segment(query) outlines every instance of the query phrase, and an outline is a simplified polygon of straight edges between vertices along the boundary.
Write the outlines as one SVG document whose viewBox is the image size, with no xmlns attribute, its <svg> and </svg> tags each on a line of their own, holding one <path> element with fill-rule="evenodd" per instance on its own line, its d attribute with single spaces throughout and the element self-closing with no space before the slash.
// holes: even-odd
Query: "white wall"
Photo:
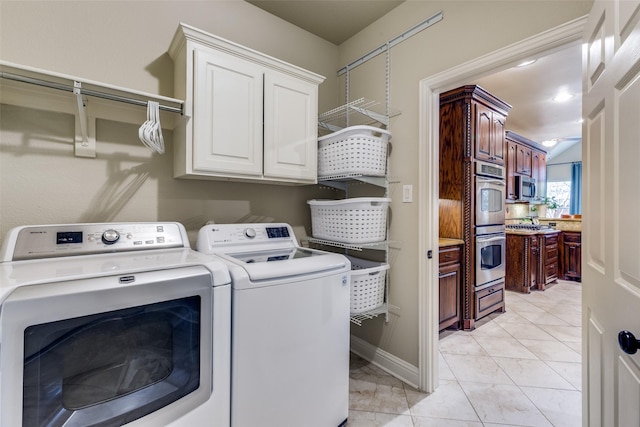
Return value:
<svg viewBox="0 0 640 427">
<path fill-rule="evenodd" d="M 414 203 L 401 203 L 401 185 L 414 184 L 414 195 L 420 194 L 418 178 L 418 131 L 419 81 L 432 75 L 589 13 L 591 2 L 565 1 L 549 2 L 525 1 L 407 1 L 375 23 L 343 44 L 340 49 L 341 67 L 442 10 L 445 19 L 393 48 L 390 55 L 391 105 L 402 111 L 401 115 L 392 120 L 393 146 L 391 158 L 391 175 L 401 182 L 392 186 L 392 207 L 391 240 L 400 242 L 401 249 L 393 254 L 390 289 L 390 304 L 399 308 L 387 324 L 380 318 L 365 322 L 361 328 L 352 328 L 352 333 L 417 367 L 418 361 L 418 262 L 426 262 L 424 254 L 418 254 L 418 201 L 414 199 Z M 384 100 L 385 59 L 379 56 L 362 70 L 357 68 L 351 76 L 351 100 L 363 96 Z"/>
<path fill-rule="evenodd" d="M 164 133 L 167 152 L 163 155 L 154 155 L 137 140 L 137 126 L 109 120 L 97 120 L 97 159 L 76 158 L 73 154 L 74 123 L 72 115 L 55 113 L 3 105 L 0 118 L 0 237 L 11 227 L 28 224 L 92 221 L 137 221 L 174 220 L 183 222 L 192 234 L 208 219 L 223 222 L 268 219 L 290 222 L 302 232 L 311 228 L 306 200 L 315 197 L 330 197 L 315 186 L 297 187 L 172 179 L 172 132 L 167 128 Z M 180 21 L 184 22 L 328 77 L 320 88 L 320 111 L 336 106 L 338 47 L 279 19 L 241 0 L 226 1 L 140 1 L 124 2 L 102 1 L 34 1 L 0 2 L 0 59 L 7 61 L 166 96 L 173 96 L 173 63 L 166 52 Z"/>
</svg>

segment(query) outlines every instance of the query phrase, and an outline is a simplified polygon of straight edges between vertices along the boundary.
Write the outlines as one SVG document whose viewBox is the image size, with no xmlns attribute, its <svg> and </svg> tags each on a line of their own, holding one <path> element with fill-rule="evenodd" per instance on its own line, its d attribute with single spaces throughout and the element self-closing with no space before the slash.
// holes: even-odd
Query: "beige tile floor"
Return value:
<svg viewBox="0 0 640 427">
<path fill-rule="evenodd" d="M 351 363 L 349 427 L 452 427 L 545 426 L 566 427 L 581 426 L 581 287 L 579 283 L 561 281 L 545 291 L 523 294 L 506 291 L 506 313 L 491 315 L 477 323 L 475 331 L 446 331 L 440 334 L 440 385 L 434 393 L 428 394 L 418 391 L 353 354 Z"/>
</svg>

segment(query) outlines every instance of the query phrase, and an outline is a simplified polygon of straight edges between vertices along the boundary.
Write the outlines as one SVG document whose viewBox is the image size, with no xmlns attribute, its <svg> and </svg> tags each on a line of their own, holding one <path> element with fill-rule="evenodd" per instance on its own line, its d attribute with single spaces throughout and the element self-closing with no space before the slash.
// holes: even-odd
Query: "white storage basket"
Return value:
<svg viewBox="0 0 640 427">
<path fill-rule="evenodd" d="M 322 137 L 318 138 L 318 177 L 351 174 L 359 174 L 373 176 L 384 176 L 386 172 L 387 152 L 387 145 L 391 137 L 390 132 L 374 127 L 361 125 L 349 127 Z"/>
<path fill-rule="evenodd" d="M 386 198 L 352 198 L 340 200 L 311 200 L 307 201 L 311 208 L 312 234 L 315 238 L 351 244 L 380 242 L 386 240 L 386 229 L 388 205 L 392 199 Z"/>
<path fill-rule="evenodd" d="M 389 268 L 388 264 L 371 261 L 347 256 L 351 262 L 351 270 L 350 310 L 351 314 L 359 314 L 379 307 L 384 304 L 386 277 L 386 272 Z"/>
</svg>

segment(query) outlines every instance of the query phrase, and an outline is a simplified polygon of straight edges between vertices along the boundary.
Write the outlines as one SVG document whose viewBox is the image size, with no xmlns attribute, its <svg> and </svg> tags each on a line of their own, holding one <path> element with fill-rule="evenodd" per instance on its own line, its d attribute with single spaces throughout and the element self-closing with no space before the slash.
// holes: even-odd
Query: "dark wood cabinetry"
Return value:
<svg viewBox="0 0 640 427">
<path fill-rule="evenodd" d="M 506 194 L 505 196 L 507 200 L 515 201 L 517 197 L 516 192 L 516 184 L 515 180 L 516 170 L 516 155 L 518 147 L 517 143 L 507 140 L 507 148 L 506 171 Z"/>
<path fill-rule="evenodd" d="M 505 121 L 511 106 L 476 85 L 468 85 L 440 94 L 440 123 L 439 218 L 440 237 L 459 239 L 464 242 L 461 253 L 462 270 L 460 284 L 460 316 L 461 326 L 465 329 L 473 329 L 475 320 L 491 312 L 504 307 L 504 302 L 496 304 L 487 304 L 486 301 L 495 301 L 495 296 L 488 299 L 479 299 L 474 287 L 475 227 L 474 212 L 475 208 L 474 160 L 480 160 L 504 166 L 508 154 L 505 138 Z M 503 288 L 497 293 L 503 295 Z"/>
<path fill-rule="evenodd" d="M 516 182 L 515 178 L 517 175 L 530 177 L 536 179 L 536 196 L 543 197 L 546 195 L 546 152 L 543 146 L 535 142 L 513 132 L 507 130 L 505 137 L 507 148 L 507 189 L 506 198 L 513 201 L 517 200 Z"/>
<path fill-rule="evenodd" d="M 539 263 L 539 256 L 538 239 L 536 235 L 507 234 L 506 247 L 506 289 L 524 293 L 529 293 L 531 288 L 535 288 L 538 281 Z"/>
<path fill-rule="evenodd" d="M 537 287 L 540 290 L 544 290 L 547 285 L 557 281 L 558 275 L 558 263 L 559 259 L 558 254 L 558 236 L 560 233 L 559 231 L 555 233 L 547 233 L 538 235 L 540 251 L 540 272 L 538 280 Z"/>
<path fill-rule="evenodd" d="M 504 312 L 505 303 L 504 296 L 505 283 L 501 282 L 476 292 L 475 293 L 476 319 L 479 319 L 495 311 L 500 311 Z"/>
<path fill-rule="evenodd" d="M 559 246 L 560 270 L 559 277 L 565 280 L 581 281 L 581 232 L 577 231 L 565 231 L 560 235 Z"/>
<path fill-rule="evenodd" d="M 494 163 L 504 165 L 505 161 L 505 123 L 506 115 L 499 113 L 493 108 L 488 107 L 481 104 L 475 104 L 477 133 L 476 132 L 475 159 Z"/>
<path fill-rule="evenodd" d="M 461 271 L 461 246 L 448 246 L 440 248 L 439 257 L 439 330 L 454 326 L 459 326 L 460 318 L 460 293 Z"/>
<path fill-rule="evenodd" d="M 532 166 L 532 149 L 524 145 L 516 144 L 517 149 L 516 152 L 516 165 L 515 172 L 520 175 L 531 176 Z"/>
<path fill-rule="evenodd" d="M 546 153 L 541 151 L 536 150 L 532 150 L 532 162 L 531 177 L 536 180 L 536 197 L 546 197 L 546 182 L 547 178 L 546 159 Z"/>
<path fill-rule="evenodd" d="M 518 234 L 508 233 L 506 248 L 507 259 L 506 266 L 506 289 L 525 293 L 529 293 L 531 289 L 545 290 L 547 285 L 557 281 L 559 268 L 559 231 L 551 233 L 529 234 Z"/>
</svg>

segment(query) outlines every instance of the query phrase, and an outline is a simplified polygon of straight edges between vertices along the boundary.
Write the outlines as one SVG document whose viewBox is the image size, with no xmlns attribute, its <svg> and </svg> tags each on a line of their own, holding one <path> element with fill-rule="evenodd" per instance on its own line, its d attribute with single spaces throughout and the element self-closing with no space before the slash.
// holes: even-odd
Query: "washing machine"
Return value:
<svg viewBox="0 0 640 427">
<path fill-rule="evenodd" d="M 290 226 L 282 223 L 266 224 L 210 224 L 200 229 L 197 240 L 197 250 L 223 260 L 229 270 L 232 281 L 232 349 L 231 426 L 236 427 L 334 427 L 345 424 L 348 415 L 350 267 L 348 259 L 342 255 L 300 247 Z"/>
<path fill-rule="evenodd" d="M 230 327 L 231 294 L 229 273 L 224 264 L 190 249 L 186 231 L 180 223 L 107 223 L 28 226 L 13 229 L 5 236 L 0 254 L 0 425 L 4 427 L 77 426 L 185 427 L 204 426 L 228 427 L 230 423 Z"/>
</svg>

